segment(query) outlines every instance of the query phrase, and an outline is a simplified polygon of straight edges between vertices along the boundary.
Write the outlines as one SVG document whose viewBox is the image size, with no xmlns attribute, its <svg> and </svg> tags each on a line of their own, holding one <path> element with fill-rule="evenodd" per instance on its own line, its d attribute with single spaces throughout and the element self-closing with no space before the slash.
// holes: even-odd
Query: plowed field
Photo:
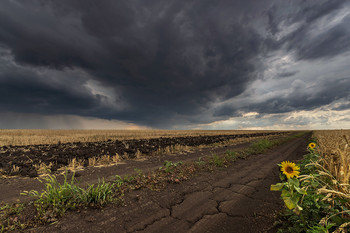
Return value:
<svg viewBox="0 0 350 233">
<path fill-rule="evenodd" d="M 270 132 L 268 133 L 242 134 L 232 135 L 223 135 L 207 136 L 160 138 L 122 141 L 116 140 L 110 140 L 102 142 L 85 142 L 65 143 L 41 145 L 17 146 L 6 146 L 0 147 L 0 173 L 10 176 L 17 175 L 33 177 L 38 176 L 37 168 L 33 165 L 47 164 L 46 165 L 52 164 L 50 170 L 54 172 L 58 169 L 68 165 L 74 159 L 81 162 L 85 168 L 89 164 L 88 159 L 94 157 L 98 158 L 105 155 L 110 156 L 119 155 L 123 158 L 135 158 L 138 153 L 145 155 L 150 155 L 160 149 L 175 145 L 186 146 L 197 146 L 223 142 L 231 139 L 244 138 L 253 138 L 261 136 L 283 135 L 287 132 Z"/>
</svg>

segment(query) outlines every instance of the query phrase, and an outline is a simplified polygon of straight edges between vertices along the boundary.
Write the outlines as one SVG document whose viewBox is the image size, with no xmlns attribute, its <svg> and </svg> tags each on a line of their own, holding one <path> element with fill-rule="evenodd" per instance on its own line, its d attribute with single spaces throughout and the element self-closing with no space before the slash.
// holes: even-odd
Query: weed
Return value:
<svg viewBox="0 0 350 233">
<path fill-rule="evenodd" d="M 184 163 L 180 161 L 181 162 L 177 162 L 165 161 L 163 166 L 165 167 L 160 167 L 159 170 L 163 170 L 167 173 L 168 173 L 174 170 L 174 167 L 175 169 L 178 165 L 182 165 Z"/>
<path fill-rule="evenodd" d="M 195 163 L 200 166 L 204 165 L 205 163 L 206 162 L 202 160 L 202 157 L 199 157 L 197 161 Z"/>
<path fill-rule="evenodd" d="M 45 184 L 45 189 L 40 192 L 34 190 L 28 191 L 24 191 L 22 194 L 36 197 L 35 205 L 40 216 L 43 217 L 48 213 L 52 213 L 52 216 L 59 216 L 66 212 L 69 209 L 74 209 L 80 205 L 97 204 L 101 205 L 113 200 L 113 192 L 114 184 L 107 183 L 103 180 L 96 185 L 91 185 L 86 189 L 80 188 L 77 184 L 74 177 L 74 172 L 70 180 L 68 180 L 68 173 L 67 169 L 64 175 L 64 179 L 63 184 L 60 184 L 57 179 L 54 175 L 50 175 L 44 178 Z"/>
<path fill-rule="evenodd" d="M 124 183 L 124 180 L 121 176 L 117 175 L 116 174 L 114 183 L 117 188 L 121 187 Z"/>
<path fill-rule="evenodd" d="M 224 166 L 224 162 L 225 162 L 223 157 L 218 156 L 217 154 L 213 154 L 211 158 L 210 159 L 210 163 L 216 166 L 217 167 L 222 167 Z"/>
<path fill-rule="evenodd" d="M 225 153 L 229 160 L 230 158 L 231 161 L 235 161 L 237 159 L 237 155 L 235 151 L 233 151 L 227 150 Z"/>
<path fill-rule="evenodd" d="M 89 185 L 89 187 L 85 190 L 82 189 L 82 191 L 80 195 L 81 202 L 86 203 L 92 204 L 103 205 L 114 200 L 113 190 L 114 188 L 114 184 L 108 183 L 106 183 L 103 179 L 101 183 L 100 179 L 98 183 L 95 187 L 95 185 Z"/>
<path fill-rule="evenodd" d="M 268 149 L 272 148 L 275 144 L 274 142 L 267 139 L 263 139 L 253 143 L 251 146 L 251 153 L 254 154 L 260 154 L 264 152 Z"/>
<path fill-rule="evenodd" d="M 2 204 L 0 207 L 0 223 L 1 229 L 0 227 L 0 232 L 11 231 L 16 229 L 17 228 L 23 229 L 26 226 L 19 220 L 18 215 L 23 211 L 24 207 L 24 203 L 14 203 L 12 204 Z"/>
</svg>

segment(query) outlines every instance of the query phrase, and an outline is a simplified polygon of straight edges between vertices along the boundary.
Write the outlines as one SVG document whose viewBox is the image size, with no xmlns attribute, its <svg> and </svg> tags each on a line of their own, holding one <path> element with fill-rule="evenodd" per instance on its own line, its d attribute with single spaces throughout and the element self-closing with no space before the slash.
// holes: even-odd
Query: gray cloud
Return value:
<svg viewBox="0 0 350 233">
<path fill-rule="evenodd" d="M 288 50 L 296 51 L 296 55 L 298 59 L 310 60 L 315 59 L 327 59 L 346 52 L 350 50 L 350 30 L 348 26 L 350 22 L 350 17 L 349 10 L 345 12 L 345 17 L 341 19 L 339 23 L 328 29 L 324 30 L 326 24 L 333 20 L 334 15 L 345 9 L 350 9 L 350 5 L 348 1 L 342 0 L 337 0 L 333 1 L 302 1 L 290 3 L 290 2 L 283 3 L 290 6 L 285 10 L 279 11 L 281 13 L 275 13 L 276 8 L 272 7 L 269 14 L 269 26 L 271 32 L 275 35 L 277 34 L 286 27 L 295 25 L 296 29 L 284 37 L 281 38 L 280 43 L 282 44 L 286 44 Z M 294 6 L 296 5 L 300 5 L 300 10 Z M 294 4 L 291 8 L 290 4 Z M 284 24 L 280 25 L 282 21 Z"/>
<path fill-rule="evenodd" d="M 297 71 L 290 71 L 288 72 L 287 70 L 286 72 L 280 73 L 277 74 L 277 77 L 282 78 L 290 77 L 293 76 L 299 72 Z"/>
<path fill-rule="evenodd" d="M 294 111 L 307 110 L 311 110 L 330 104 L 335 101 L 342 100 L 341 104 L 332 110 L 345 110 L 350 108 L 349 102 L 343 102 L 350 97 L 350 81 L 349 83 L 350 76 L 345 79 L 335 80 L 336 81 L 319 83 L 312 88 L 305 88 L 306 84 L 300 80 L 292 83 L 290 88 L 285 90 L 283 94 L 268 99 L 261 104 L 257 95 L 256 99 L 257 100 L 238 108 L 230 104 L 226 104 L 216 110 L 214 114 L 216 116 L 239 116 L 243 112 L 257 112 L 263 114 L 285 113 Z"/>
<path fill-rule="evenodd" d="M 345 1 L 300 1 L 296 2 L 274 1 L 236 1 L 222 0 L 213 2 L 205 0 L 181 1 L 117 1 L 107 0 L 99 1 L 87 0 L 35 1 L 5 0 L 0 3 L 0 49 L 11 52 L 2 56 L 0 71 L 1 110 L 5 111 L 44 114 L 70 114 L 120 120 L 157 127 L 168 128 L 174 125 L 204 123 L 236 115 L 243 111 L 254 111 L 265 113 L 285 112 L 322 106 L 347 95 L 348 82 L 341 84 L 334 82 L 330 88 L 339 90 L 333 94 L 321 86 L 318 92 L 304 93 L 301 86 L 296 86 L 292 94 L 271 98 L 268 102 L 237 107 L 228 105 L 215 110 L 217 104 L 237 97 L 248 90 L 253 82 L 263 78 L 266 67 L 264 60 L 272 53 L 278 51 L 294 51 L 297 59 L 312 61 L 319 58 L 330 58 L 350 50 L 349 16 L 344 17 L 340 22 L 316 36 L 310 34 L 311 27 L 324 17 L 332 16 L 346 5 Z M 279 72 L 276 76 L 285 79 L 299 75 L 299 70 L 294 68 Z M 99 93 L 88 85 L 91 81 L 98 82 L 99 88 L 111 90 L 108 94 Z M 295 30 L 284 34 L 284 26 L 299 25 Z M 282 33 L 282 38 L 276 38 Z"/>
</svg>

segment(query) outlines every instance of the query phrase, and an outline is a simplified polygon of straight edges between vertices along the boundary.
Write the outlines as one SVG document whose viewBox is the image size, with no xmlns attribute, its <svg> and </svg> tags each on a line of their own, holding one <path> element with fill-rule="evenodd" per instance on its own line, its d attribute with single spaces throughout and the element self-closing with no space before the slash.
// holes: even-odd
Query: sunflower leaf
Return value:
<svg viewBox="0 0 350 233">
<path fill-rule="evenodd" d="M 290 184 L 294 186 L 295 187 L 299 187 L 300 184 L 298 179 L 294 178 L 290 178 L 292 179 L 289 179 Z"/>
<path fill-rule="evenodd" d="M 285 183 L 278 183 L 274 185 L 271 185 L 270 190 L 273 191 L 279 191 L 284 187 Z"/>
<path fill-rule="evenodd" d="M 283 198 L 284 202 L 288 209 L 294 209 L 296 207 L 296 203 L 292 200 L 292 198 L 286 196 L 284 197 Z"/>
<path fill-rule="evenodd" d="M 282 190 L 281 196 L 282 198 L 287 197 L 291 197 L 291 193 L 286 190 Z"/>
<path fill-rule="evenodd" d="M 307 194 L 306 190 L 302 189 L 298 187 L 294 187 L 297 192 L 301 194 L 306 195 Z"/>
</svg>

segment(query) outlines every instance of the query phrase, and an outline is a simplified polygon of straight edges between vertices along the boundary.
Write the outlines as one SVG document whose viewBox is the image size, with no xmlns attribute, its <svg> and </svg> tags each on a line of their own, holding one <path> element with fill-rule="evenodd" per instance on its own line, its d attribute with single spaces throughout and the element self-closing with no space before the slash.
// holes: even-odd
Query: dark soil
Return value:
<svg viewBox="0 0 350 233">
<path fill-rule="evenodd" d="M 213 154 L 221 154 L 228 150 L 232 151 L 244 148 L 249 146 L 251 142 L 235 145 L 228 145 L 220 147 L 213 147 L 198 149 L 193 151 L 173 154 L 162 154 L 155 156 L 146 156 L 141 159 L 127 159 L 115 165 L 104 167 L 87 167 L 80 171 L 74 172 L 78 182 L 84 186 L 84 184 L 90 184 L 97 183 L 99 179 L 103 179 L 106 181 L 113 180 L 116 174 L 122 176 L 128 174 L 134 173 L 135 168 L 140 169 L 145 173 L 158 168 L 163 165 L 165 161 L 172 161 L 172 162 L 197 160 L 197 159 Z M 28 200 L 32 198 L 26 196 L 20 195 L 20 192 L 32 190 L 41 190 L 45 187 L 38 179 L 26 177 L 12 177 L 10 178 L 0 179 L 0 202 L 13 202 L 19 199 L 22 200 Z M 63 175 L 58 175 L 57 177 L 59 181 L 63 180 Z"/>
<path fill-rule="evenodd" d="M 51 171 L 55 171 L 60 168 L 68 165 L 73 158 L 84 161 L 84 166 L 88 166 L 88 158 L 95 157 L 100 157 L 104 155 L 114 156 L 118 153 L 121 157 L 134 158 L 138 150 L 143 155 L 150 155 L 159 149 L 174 145 L 191 146 L 207 145 L 226 141 L 231 139 L 240 138 L 251 138 L 259 136 L 278 135 L 283 135 L 288 132 L 272 132 L 268 133 L 243 134 L 233 135 L 202 136 L 188 137 L 182 137 L 162 138 L 135 140 L 118 141 L 118 140 L 113 141 L 111 140 L 103 142 L 88 142 L 84 143 L 80 142 L 72 143 L 39 145 L 21 146 L 6 146 L 0 147 L 0 171 L 4 174 L 10 176 L 17 175 L 30 177 L 34 177 L 38 176 L 37 171 L 33 165 L 44 163 L 47 165 L 52 163 Z M 12 167 L 19 167 L 18 171 Z"/>
<path fill-rule="evenodd" d="M 145 189 L 127 193 L 124 206 L 109 205 L 101 209 L 88 208 L 80 211 L 67 213 L 58 223 L 29 230 L 31 232 L 180 232 L 236 232 L 240 233 L 251 232 L 276 232 L 274 225 L 275 213 L 284 208 L 279 196 L 280 192 L 270 192 L 270 185 L 279 181 L 279 168 L 275 165 L 284 160 L 294 161 L 301 159 L 306 152 L 307 144 L 307 139 L 310 135 L 305 136 L 286 143 L 264 154 L 248 156 L 245 160 L 239 160 L 227 168 L 211 172 L 204 172 L 189 180 L 176 184 L 170 184 L 163 190 L 158 192 Z"/>
</svg>

